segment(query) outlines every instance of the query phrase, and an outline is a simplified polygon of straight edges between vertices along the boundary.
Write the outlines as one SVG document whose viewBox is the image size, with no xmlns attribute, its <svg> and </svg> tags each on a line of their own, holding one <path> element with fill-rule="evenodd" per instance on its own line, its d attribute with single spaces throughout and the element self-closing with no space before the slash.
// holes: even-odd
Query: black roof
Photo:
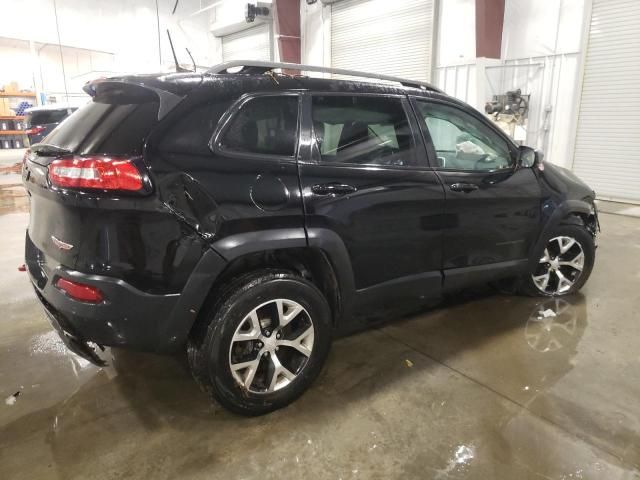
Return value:
<svg viewBox="0 0 640 480">
<path fill-rule="evenodd" d="M 386 82 L 318 78 L 303 76 L 256 74 L 204 74 L 204 85 L 219 86 L 225 89 L 249 92 L 265 91 L 294 90 L 345 93 L 403 95 L 412 95 L 429 97 L 452 98 L 446 94 L 438 91 L 401 85 L 396 83 Z"/>
<path fill-rule="evenodd" d="M 465 103 L 440 91 L 404 85 L 395 82 L 368 80 L 331 79 L 280 74 L 250 73 L 180 73 L 132 75 L 96 80 L 87 84 L 84 89 L 93 96 L 100 83 L 124 82 L 169 93 L 176 101 L 197 87 L 203 90 L 216 89 L 209 93 L 222 97 L 236 96 L 247 93 L 287 91 L 306 91 L 336 93 L 407 95 L 445 99 L 449 102 L 468 107 Z"/>
</svg>

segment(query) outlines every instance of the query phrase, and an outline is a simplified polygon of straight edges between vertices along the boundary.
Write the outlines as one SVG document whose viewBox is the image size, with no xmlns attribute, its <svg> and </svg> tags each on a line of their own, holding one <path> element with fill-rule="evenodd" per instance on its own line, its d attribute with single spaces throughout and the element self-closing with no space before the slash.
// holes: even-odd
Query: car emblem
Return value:
<svg viewBox="0 0 640 480">
<path fill-rule="evenodd" d="M 55 237 L 55 236 L 51 235 L 51 239 L 55 246 L 62 250 L 63 250 L 67 251 L 72 249 L 73 245 L 62 241 Z"/>
</svg>

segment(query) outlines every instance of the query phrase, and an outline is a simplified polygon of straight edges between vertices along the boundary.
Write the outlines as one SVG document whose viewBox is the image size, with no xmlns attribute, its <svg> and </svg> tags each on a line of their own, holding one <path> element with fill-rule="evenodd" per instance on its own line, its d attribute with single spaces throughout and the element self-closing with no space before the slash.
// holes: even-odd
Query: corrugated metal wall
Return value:
<svg viewBox="0 0 640 480">
<path fill-rule="evenodd" d="M 640 202 L 640 0 L 593 0 L 592 14 L 585 65 L 573 167 L 575 173 L 595 189 L 599 197 Z"/>
<path fill-rule="evenodd" d="M 333 67 L 374 72 L 427 81 L 431 80 L 433 38 L 434 28 L 434 0 L 345 0 L 331 5 L 331 63 Z"/>
<path fill-rule="evenodd" d="M 271 61 L 271 49 L 270 24 L 263 24 L 222 37 L 222 53 L 223 61 L 238 60 L 250 60 Z"/>
</svg>

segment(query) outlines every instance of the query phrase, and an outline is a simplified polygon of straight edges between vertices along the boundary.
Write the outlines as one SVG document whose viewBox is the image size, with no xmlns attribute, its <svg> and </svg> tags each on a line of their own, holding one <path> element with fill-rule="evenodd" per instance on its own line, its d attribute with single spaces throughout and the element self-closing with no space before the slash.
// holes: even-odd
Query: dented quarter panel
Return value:
<svg viewBox="0 0 640 480">
<path fill-rule="evenodd" d="M 271 79 L 250 77 L 232 80 L 225 76 L 208 76 L 200 87 L 172 112 L 149 140 L 146 154 L 153 181 L 158 187 L 158 197 L 170 210 L 227 260 L 261 249 L 280 248 L 306 245 L 302 204 L 299 186 L 296 158 L 273 158 L 239 154 L 227 154 L 210 146 L 213 137 L 239 106 L 238 101 L 247 91 L 258 90 L 262 93 L 281 92 L 282 84 L 278 89 Z M 297 81 L 284 78 L 283 81 L 299 88 Z"/>
</svg>

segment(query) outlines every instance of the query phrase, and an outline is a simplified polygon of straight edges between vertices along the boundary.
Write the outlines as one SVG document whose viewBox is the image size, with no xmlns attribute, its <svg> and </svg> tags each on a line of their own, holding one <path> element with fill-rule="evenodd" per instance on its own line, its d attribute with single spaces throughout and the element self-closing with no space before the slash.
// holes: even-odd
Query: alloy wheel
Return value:
<svg viewBox="0 0 640 480">
<path fill-rule="evenodd" d="M 313 350 L 315 332 L 312 320 L 307 311 L 297 302 L 287 299 L 275 299 L 260 305 L 247 314 L 237 327 L 231 342 L 229 354 L 229 367 L 234 378 L 241 387 L 253 393 L 271 393 L 287 386 L 298 377 L 308 362 Z"/>
<path fill-rule="evenodd" d="M 549 295 L 563 294 L 569 291 L 581 276 L 584 267 L 585 259 L 584 251 L 581 244 L 574 238 L 566 236 L 559 236 L 550 239 L 537 266 L 535 271 L 532 275 L 532 279 L 535 286 L 543 293 Z"/>
</svg>

